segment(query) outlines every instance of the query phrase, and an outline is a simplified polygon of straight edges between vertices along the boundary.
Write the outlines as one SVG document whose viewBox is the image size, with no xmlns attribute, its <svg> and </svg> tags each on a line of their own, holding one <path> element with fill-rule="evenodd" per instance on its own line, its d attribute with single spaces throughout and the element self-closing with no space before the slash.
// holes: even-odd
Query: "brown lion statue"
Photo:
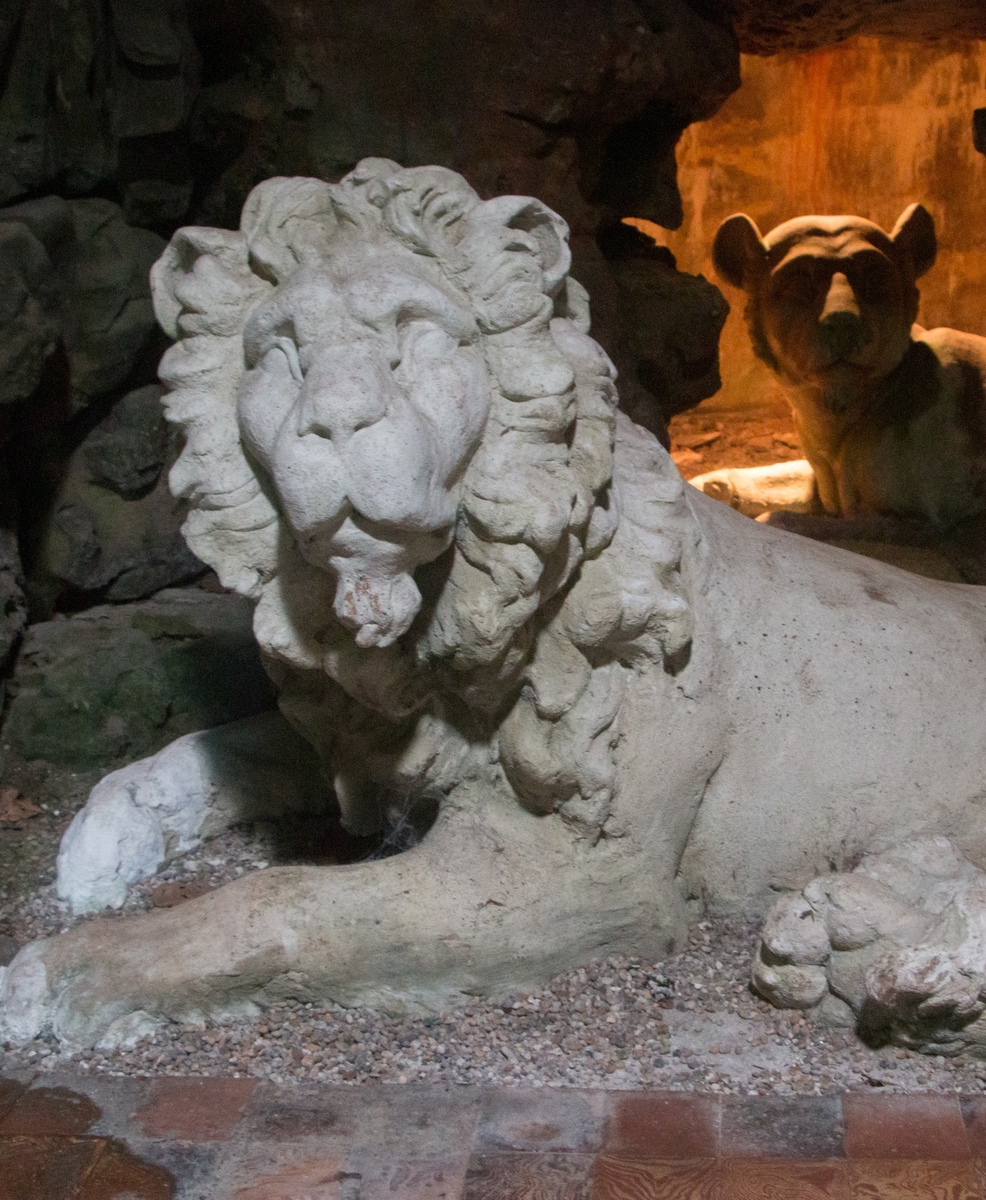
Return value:
<svg viewBox="0 0 986 1200">
<path fill-rule="evenodd" d="M 937 253 L 934 223 L 924 206 L 911 204 L 889 234 L 863 218 L 808 216 L 785 222 L 763 237 L 750 217 L 735 214 L 722 224 L 715 238 L 713 256 L 720 277 L 749 294 L 746 315 L 755 354 L 775 372 L 787 394 L 807 461 L 801 465 L 801 491 L 794 507 L 856 521 L 861 536 L 885 535 L 914 536 L 923 525 L 932 538 L 966 542 L 971 552 L 983 539 L 983 515 L 986 499 L 986 339 L 942 327 L 929 331 L 916 324 L 919 297 L 916 281 L 932 267 Z M 753 491 L 766 495 L 771 481 L 761 468 L 756 476 L 734 471 L 702 476 L 697 485 L 719 493 L 725 484 L 736 507 L 754 502 Z M 972 577 L 986 579 L 986 557 Z M 791 475 L 790 464 L 777 473 Z"/>
<path fill-rule="evenodd" d="M 180 229 L 151 274 L 159 321 L 176 341 L 160 364 L 168 415 L 187 435 L 170 486 L 191 505 L 185 537 L 227 586 L 255 599 L 255 630 L 282 712 L 194 734 L 103 779 L 64 837 L 58 863 L 58 893 L 78 912 L 121 906 L 130 886 L 233 822 L 297 810 L 337 813 L 354 833 L 378 830 L 397 806 L 422 834 L 404 854 L 342 867 L 282 866 L 256 872 L 174 909 L 84 925 L 24 948 L 0 979 L 0 1034 L 19 1041 L 50 1031 L 69 1045 L 115 1044 L 172 1017 L 258 1008 L 279 997 L 438 1007 L 531 984 L 600 955 L 666 953 L 698 912 L 764 911 L 779 890 L 798 897 L 815 874 L 938 837 L 966 879 L 979 879 L 986 843 L 979 815 L 986 741 L 986 604 L 979 589 L 939 585 L 751 523 L 685 486 L 661 444 L 618 412 L 612 365 L 590 336 L 587 294 L 570 276 L 565 223 L 536 199 L 483 199 L 455 172 L 368 159 L 336 185 L 309 179 L 270 179 L 250 193 L 239 230 Z M 786 959 L 775 936 L 760 981 L 781 1002 L 816 1002 L 829 985 L 828 954 L 794 945 Z M 894 962 L 911 963 L 912 945 L 878 938 L 892 1020 Z M 928 1033 L 977 1021 L 976 1004 L 949 1007 L 947 988 Z M 967 942 L 941 935 L 941 953 L 966 963 Z"/>
</svg>

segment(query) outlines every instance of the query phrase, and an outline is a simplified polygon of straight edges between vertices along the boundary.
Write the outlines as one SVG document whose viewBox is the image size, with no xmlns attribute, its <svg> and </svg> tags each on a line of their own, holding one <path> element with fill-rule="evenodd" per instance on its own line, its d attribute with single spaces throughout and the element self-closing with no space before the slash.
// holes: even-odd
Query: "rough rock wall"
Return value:
<svg viewBox="0 0 986 1200">
<path fill-rule="evenodd" d="M 5 0 L 0 7 L 0 60 L 5 78 L 0 97 L 0 205 L 29 194 L 53 191 L 79 195 L 107 186 L 117 191 L 129 218 L 178 219 L 187 206 L 191 188 L 175 162 L 154 151 L 154 139 L 166 139 L 187 122 L 198 85 L 199 59 L 181 0 Z"/>
<path fill-rule="evenodd" d="M 945 38 L 986 39 L 986 8 L 980 0 L 808 0 L 724 0 L 723 7 L 731 19 L 744 53 L 770 55 L 786 50 L 805 51 L 840 42 L 855 35 L 881 35 L 922 41 Z"/>
<path fill-rule="evenodd" d="M 781 395 L 773 374 L 754 358 L 743 315 L 746 296 L 715 278 L 709 252 L 719 223 L 737 210 L 749 213 L 765 232 L 788 218 L 811 213 L 852 213 L 867 217 L 890 229 L 909 202 L 922 201 L 935 218 L 939 241 L 938 262 L 920 282 L 922 302 L 918 320 L 928 327 L 942 325 L 986 335 L 982 294 L 986 257 L 982 235 L 986 178 L 986 158 L 975 150 L 972 135 L 972 111 L 986 103 L 986 42 L 912 42 L 888 38 L 856 38 L 845 44 L 800 54 L 742 58 L 743 86 L 710 121 L 689 128 L 679 144 L 679 180 L 687 216 L 679 231 L 650 230 L 674 252 L 681 268 L 717 280 L 732 308 L 719 346 L 724 387 L 713 403 L 730 407 Z"/>
<path fill-rule="evenodd" d="M 636 419 L 663 434 L 665 417 L 716 390 L 718 334 L 726 311 L 720 293 L 707 282 L 683 276 L 645 240 L 620 237 L 620 219 L 631 212 L 674 227 L 682 218 L 674 146 L 689 123 L 709 117 L 739 84 L 737 44 L 727 21 L 707 0 L 479 0 L 374 0 L 8 0 L 0 5 L 0 537 L 9 619 L 0 614 L 0 657 L 15 645 L 25 623 L 101 602 L 138 600 L 162 587 L 185 582 L 201 569 L 179 539 L 183 509 L 168 496 L 164 476 L 180 447 L 163 429 L 152 391 L 163 341 L 152 325 L 146 270 L 179 224 L 237 225 L 243 200 L 257 181 L 282 173 L 338 178 L 367 154 L 454 167 L 483 194 L 537 194 L 570 222 L 577 272 L 593 294 L 594 328 L 620 367 L 623 404 Z"/>
</svg>

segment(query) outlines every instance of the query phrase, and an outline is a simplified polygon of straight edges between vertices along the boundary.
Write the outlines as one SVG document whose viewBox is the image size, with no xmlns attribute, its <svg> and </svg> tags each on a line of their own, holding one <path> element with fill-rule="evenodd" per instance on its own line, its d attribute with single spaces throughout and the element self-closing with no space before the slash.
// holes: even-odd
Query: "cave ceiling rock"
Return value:
<svg viewBox="0 0 986 1200">
<path fill-rule="evenodd" d="M 724 0 L 723 6 L 731 18 L 743 52 L 766 55 L 784 52 L 805 52 L 842 41 L 854 35 L 889 36 L 918 41 L 944 39 L 986 39 L 986 9 L 979 0 L 862 0 L 754 0 Z"/>
</svg>

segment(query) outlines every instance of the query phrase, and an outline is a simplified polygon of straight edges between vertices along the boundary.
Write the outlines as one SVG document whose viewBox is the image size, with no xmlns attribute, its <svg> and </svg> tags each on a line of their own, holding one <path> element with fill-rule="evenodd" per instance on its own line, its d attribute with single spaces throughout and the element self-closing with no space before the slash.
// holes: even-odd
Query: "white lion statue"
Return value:
<svg viewBox="0 0 986 1200">
<path fill-rule="evenodd" d="M 158 318 L 176 342 L 160 364 L 168 416 L 188 438 L 170 485 L 191 507 L 185 538 L 226 585 L 256 600 L 255 631 L 284 713 L 189 736 L 101 781 L 65 836 L 58 862 L 58 891 L 78 911 L 121 905 L 131 884 L 236 820 L 337 802 L 351 832 L 374 832 L 395 798 L 418 823 L 438 814 L 413 850 L 347 867 L 283 866 L 254 873 L 178 908 L 110 922 L 95 920 L 23 949 L 0 980 L 0 1035 L 18 1041 L 48 1030 L 70 1045 L 112 1044 L 155 1020 L 260 1006 L 276 997 L 443 1007 L 468 994 L 508 992 L 607 953 L 665 954 L 698 912 L 763 911 L 782 893 L 758 959 L 756 983 L 781 1004 L 815 1004 L 831 989 L 913 1045 L 975 1042 L 986 986 L 986 844 L 986 591 L 930 581 L 751 522 L 685 486 L 661 444 L 618 413 L 613 366 L 589 334 L 588 296 L 570 276 L 565 222 L 533 198 L 481 199 L 457 173 L 369 158 L 339 183 L 272 178 L 250 193 L 239 230 L 180 229 L 151 274 Z M 850 950 L 835 916 L 850 895 L 859 931 Z M 873 887 L 852 882 L 886 862 L 911 864 Z M 943 879 L 932 913 L 916 880 Z"/>
</svg>

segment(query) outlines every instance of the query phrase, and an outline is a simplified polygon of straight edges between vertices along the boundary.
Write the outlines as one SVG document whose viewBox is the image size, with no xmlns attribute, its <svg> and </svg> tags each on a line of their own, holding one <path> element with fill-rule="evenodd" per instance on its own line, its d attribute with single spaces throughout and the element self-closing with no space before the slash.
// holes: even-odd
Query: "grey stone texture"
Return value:
<svg viewBox="0 0 986 1200">
<path fill-rule="evenodd" d="M 165 244 L 157 234 L 126 224 L 120 207 L 104 199 L 63 200 L 53 196 L 0 210 L 0 404 L 24 400 L 36 389 L 46 360 L 61 339 L 64 345 L 70 369 L 70 409 L 77 410 L 122 384 L 135 366 L 155 330 L 147 273 Z"/>
<path fill-rule="evenodd" d="M 89 192 L 115 179 L 119 171 L 121 142 L 174 131 L 187 119 L 198 84 L 199 57 L 190 33 L 182 0 L 68 0 L 55 6 L 44 0 L 6 0 L 0 15 L 0 46 L 8 64 L 0 100 L 0 204 L 47 189 L 76 194 Z"/>
<path fill-rule="evenodd" d="M 178 431 L 167 426 L 160 400 L 162 387 L 151 385 L 126 394 L 70 455 L 44 533 L 37 565 L 37 575 L 54 593 L 88 593 L 115 602 L 144 598 L 164 588 L 189 582 L 206 569 L 185 544 L 181 529 L 188 507 L 168 491 L 166 467 L 175 461 L 183 439 Z"/>
<path fill-rule="evenodd" d="M 239 597 L 192 588 L 167 590 L 152 599 L 128 605 L 102 605 L 72 616 L 30 626 L 10 686 L 12 698 L 3 730 L 4 741 L 26 758 L 39 758 L 81 769 L 134 759 L 157 750 L 179 735 L 261 712 L 274 706 L 274 692 L 262 668 L 251 630 L 251 605 Z"/>
</svg>

